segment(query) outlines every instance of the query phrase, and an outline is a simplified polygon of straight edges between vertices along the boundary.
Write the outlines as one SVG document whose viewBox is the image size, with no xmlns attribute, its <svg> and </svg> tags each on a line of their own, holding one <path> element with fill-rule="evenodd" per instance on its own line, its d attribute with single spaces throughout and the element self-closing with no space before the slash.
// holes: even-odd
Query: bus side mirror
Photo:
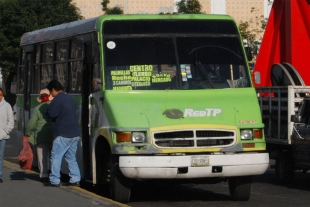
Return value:
<svg viewBox="0 0 310 207">
<path fill-rule="evenodd" d="M 303 121 L 304 121 L 300 115 L 291 115 L 291 122 L 298 123 L 303 123 Z"/>
</svg>

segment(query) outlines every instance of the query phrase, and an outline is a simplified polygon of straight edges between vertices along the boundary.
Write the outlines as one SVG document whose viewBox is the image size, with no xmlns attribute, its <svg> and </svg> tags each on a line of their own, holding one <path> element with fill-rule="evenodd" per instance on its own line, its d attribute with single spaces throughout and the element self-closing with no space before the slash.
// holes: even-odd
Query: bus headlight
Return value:
<svg viewBox="0 0 310 207">
<path fill-rule="evenodd" d="M 139 143 L 144 142 L 145 138 L 145 134 L 142 132 L 133 132 L 132 135 L 132 142 L 135 143 Z"/>
<path fill-rule="evenodd" d="M 240 131 L 241 135 L 241 139 L 244 140 L 251 140 L 253 138 L 253 134 L 252 130 L 248 129 L 244 129 Z"/>
</svg>

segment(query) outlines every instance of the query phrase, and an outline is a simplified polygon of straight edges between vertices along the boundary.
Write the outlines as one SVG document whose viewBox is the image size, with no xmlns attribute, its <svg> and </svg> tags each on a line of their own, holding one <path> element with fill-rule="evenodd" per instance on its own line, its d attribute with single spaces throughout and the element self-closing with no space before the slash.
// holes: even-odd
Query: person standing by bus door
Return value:
<svg viewBox="0 0 310 207">
<path fill-rule="evenodd" d="M 40 181 L 45 183 L 49 181 L 48 177 L 49 175 L 48 169 L 49 171 L 50 163 L 49 165 L 50 160 L 49 155 L 50 157 L 50 152 L 52 147 L 53 135 L 52 137 L 53 129 L 53 125 L 52 120 L 46 114 L 48 108 L 53 98 L 50 94 L 49 89 L 42 89 L 39 96 L 37 100 L 40 104 L 35 107 L 27 126 L 26 135 L 30 137 L 29 141 L 35 147 L 37 155 L 38 163 L 38 167 L 40 171 Z"/>
<path fill-rule="evenodd" d="M 81 179 L 79 167 L 77 162 L 76 157 L 77 148 L 80 137 L 80 130 L 77 115 L 77 107 L 75 102 L 72 97 L 65 93 L 63 87 L 60 82 L 56 80 L 53 80 L 48 83 L 47 88 L 51 93 L 54 98 L 49 107 L 47 111 L 47 115 L 54 120 L 53 133 L 54 138 L 53 143 L 51 154 L 51 172 L 49 176 L 50 182 L 45 184 L 46 186 L 59 187 L 60 185 L 60 174 L 62 159 L 64 157 L 68 164 L 69 172 L 70 179 L 68 185 L 75 186 L 80 186 L 80 181 Z"/>
<path fill-rule="evenodd" d="M 2 177 L 3 175 L 3 170 L 4 154 L 6 142 L 10 137 L 9 134 L 12 130 L 14 126 L 14 118 L 12 109 L 11 105 L 7 102 L 5 101 L 4 96 L 3 90 L 4 89 L 0 88 L 0 183 L 4 182 L 3 181 Z"/>
</svg>

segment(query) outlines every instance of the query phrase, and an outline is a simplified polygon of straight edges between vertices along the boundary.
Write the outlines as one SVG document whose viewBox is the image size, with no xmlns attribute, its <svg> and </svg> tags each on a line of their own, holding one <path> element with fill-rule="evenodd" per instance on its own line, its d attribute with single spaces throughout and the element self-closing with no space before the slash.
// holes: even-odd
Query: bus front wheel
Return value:
<svg viewBox="0 0 310 207">
<path fill-rule="evenodd" d="M 116 162 L 117 158 L 111 155 L 110 164 L 110 181 L 109 183 L 110 195 L 113 200 L 123 203 L 128 203 L 130 199 L 131 189 L 131 180 L 125 177 L 122 173 L 119 168 L 118 162 Z"/>
<path fill-rule="evenodd" d="M 245 201 L 249 200 L 251 193 L 252 181 L 252 177 L 250 176 L 243 176 L 241 177 L 234 177 L 228 178 L 228 182 L 230 194 L 233 200 L 238 201 Z"/>
</svg>

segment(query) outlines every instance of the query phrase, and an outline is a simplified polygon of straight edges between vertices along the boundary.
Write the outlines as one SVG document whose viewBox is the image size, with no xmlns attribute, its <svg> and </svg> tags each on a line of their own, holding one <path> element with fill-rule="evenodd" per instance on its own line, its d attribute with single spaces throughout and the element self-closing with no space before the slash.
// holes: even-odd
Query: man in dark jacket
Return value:
<svg viewBox="0 0 310 207">
<path fill-rule="evenodd" d="M 65 93 L 63 87 L 60 82 L 56 80 L 53 80 L 48 83 L 47 88 L 51 94 L 54 98 L 49 107 L 47 111 L 47 115 L 54 120 L 53 133 L 54 138 L 53 143 L 51 154 L 51 172 L 49 176 L 50 182 L 45 184 L 47 186 L 59 187 L 60 183 L 60 172 L 62 160 L 63 156 L 68 164 L 70 180 L 69 185 L 75 186 L 79 186 L 81 177 L 79 167 L 76 160 L 76 153 L 78 144 L 80 137 L 80 128 L 78 123 L 77 112 L 77 107 L 75 102 L 72 97 Z"/>
</svg>

